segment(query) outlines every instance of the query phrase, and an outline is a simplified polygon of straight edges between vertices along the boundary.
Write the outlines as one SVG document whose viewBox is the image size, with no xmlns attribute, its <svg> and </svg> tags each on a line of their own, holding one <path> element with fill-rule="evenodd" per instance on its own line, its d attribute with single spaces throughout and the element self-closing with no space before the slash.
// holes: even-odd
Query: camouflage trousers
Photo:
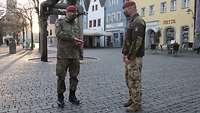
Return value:
<svg viewBox="0 0 200 113">
<path fill-rule="evenodd" d="M 126 65 L 125 66 L 125 77 L 126 83 L 128 87 L 129 93 L 129 99 L 132 100 L 133 104 L 136 105 L 140 106 L 141 104 L 141 99 L 142 93 L 141 89 L 142 89 L 141 79 L 142 63 L 142 57 L 137 57 L 136 59 L 131 61 L 130 64 Z"/>
<path fill-rule="evenodd" d="M 77 88 L 78 82 L 78 78 L 77 78 L 80 71 L 80 63 L 79 59 L 57 59 L 56 69 L 57 81 L 57 92 L 58 94 L 62 94 L 66 91 L 65 78 L 68 70 L 69 72 L 69 76 L 70 90 L 74 90 L 74 92 Z"/>
</svg>

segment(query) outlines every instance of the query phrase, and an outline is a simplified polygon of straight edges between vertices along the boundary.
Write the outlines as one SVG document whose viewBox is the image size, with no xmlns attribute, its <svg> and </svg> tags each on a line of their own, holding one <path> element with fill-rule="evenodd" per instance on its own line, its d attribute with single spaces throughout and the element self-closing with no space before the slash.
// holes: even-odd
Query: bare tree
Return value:
<svg viewBox="0 0 200 113">
<path fill-rule="evenodd" d="M 40 24 L 40 0 L 31 0 L 33 6 L 37 15 L 38 19 L 38 27 Z M 39 42 L 39 52 L 41 47 L 40 39 L 41 35 L 40 37 L 40 26 L 39 29 L 39 36 L 38 34 L 39 38 L 38 36 Z"/>
<path fill-rule="evenodd" d="M 32 2 L 28 0 L 27 3 L 28 4 L 20 4 L 20 7 L 18 8 L 19 12 L 22 12 L 24 18 L 27 19 L 30 25 L 31 37 L 31 49 L 32 51 L 34 47 L 33 32 L 33 19 L 35 12 Z"/>
<path fill-rule="evenodd" d="M 27 25 L 27 23 L 23 15 L 23 14 L 22 10 L 20 10 L 17 8 L 14 9 L 10 8 L 9 9 L 2 5 L 0 5 L 0 10 L 1 8 L 3 12 L 4 10 L 3 14 L 4 14 L 0 20 L 1 30 L 1 32 L 5 31 L 6 32 L 11 32 L 13 33 L 13 37 L 16 39 L 17 43 L 18 45 L 19 43 L 19 38 L 18 36 L 19 32 L 23 31 L 24 27 L 28 26 Z M 24 40 L 24 36 L 23 34 L 23 38 Z"/>
</svg>

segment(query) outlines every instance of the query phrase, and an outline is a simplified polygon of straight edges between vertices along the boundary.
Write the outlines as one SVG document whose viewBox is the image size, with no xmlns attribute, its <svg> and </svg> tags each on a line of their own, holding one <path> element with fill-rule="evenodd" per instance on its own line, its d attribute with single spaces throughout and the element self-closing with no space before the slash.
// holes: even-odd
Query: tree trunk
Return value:
<svg viewBox="0 0 200 113">
<path fill-rule="evenodd" d="M 24 49 L 25 36 L 25 28 L 23 26 L 23 42 L 22 43 Z"/>
<path fill-rule="evenodd" d="M 31 32 L 31 50 L 33 50 L 34 46 L 33 33 L 33 27 L 32 29 L 33 25 L 32 21 L 30 22 Z"/>
<path fill-rule="evenodd" d="M 40 26 L 41 22 L 40 15 L 38 13 L 38 18 L 39 30 L 39 38 L 38 36 L 39 42 L 39 49 L 38 47 L 40 54 L 41 52 L 41 45 L 42 47 L 41 42 L 41 27 Z"/>
</svg>

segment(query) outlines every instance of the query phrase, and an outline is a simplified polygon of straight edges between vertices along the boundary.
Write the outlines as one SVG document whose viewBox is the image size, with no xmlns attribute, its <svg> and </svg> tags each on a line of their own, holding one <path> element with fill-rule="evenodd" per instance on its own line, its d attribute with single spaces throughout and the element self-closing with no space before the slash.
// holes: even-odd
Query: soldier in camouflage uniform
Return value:
<svg viewBox="0 0 200 113">
<path fill-rule="evenodd" d="M 59 19 L 56 24 L 56 35 L 58 40 L 57 49 L 57 61 L 56 68 L 57 82 L 58 106 L 63 107 L 64 107 L 64 97 L 63 93 L 64 93 L 66 89 L 65 82 L 65 77 L 67 73 L 68 70 L 69 72 L 70 79 L 69 80 L 70 86 L 69 91 L 70 89 L 69 96 L 69 101 L 73 104 L 79 105 L 81 103 L 80 102 L 76 97 L 75 93 L 77 88 L 78 80 L 77 76 L 78 76 L 80 69 L 80 65 L 79 58 L 80 54 L 79 50 L 81 46 L 82 48 L 83 42 L 84 41 L 80 40 L 80 28 L 76 21 L 75 22 L 76 14 L 76 6 L 73 5 L 69 5 L 67 8 L 65 18 Z"/>
<path fill-rule="evenodd" d="M 124 3 L 123 10 L 124 8 L 124 13 L 127 18 L 128 22 L 125 40 L 124 41 L 122 52 L 123 56 L 123 60 L 125 64 L 125 77 L 126 81 L 129 91 L 129 101 L 123 105 L 126 107 L 128 107 L 127 110 L 127 112 L 133 112 L 141 110 L 141 99 L 142 93 L 141 88 L 142 90 L 141 80 L 142 62 L 142 58 L 144 55 L 144 51 L 145 33 L 146 25 L 144 20 L 139 16 L 136 9 L 136 5 L 134 1 L 128 0 Z"/>
</svg>

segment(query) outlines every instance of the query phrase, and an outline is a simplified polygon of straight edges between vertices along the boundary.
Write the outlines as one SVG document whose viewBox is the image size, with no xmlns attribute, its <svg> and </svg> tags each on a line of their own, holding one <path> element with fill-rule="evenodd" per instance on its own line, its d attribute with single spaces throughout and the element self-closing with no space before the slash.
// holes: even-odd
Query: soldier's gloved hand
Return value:
<svg viewBox="0 0 200 113">
<path fill-rule="evenodd" d="M 76 45 L 82 48 L 83 48 L 84 44 L 84 41 L 79 38 L 74 38 Z"/>
</svg>

